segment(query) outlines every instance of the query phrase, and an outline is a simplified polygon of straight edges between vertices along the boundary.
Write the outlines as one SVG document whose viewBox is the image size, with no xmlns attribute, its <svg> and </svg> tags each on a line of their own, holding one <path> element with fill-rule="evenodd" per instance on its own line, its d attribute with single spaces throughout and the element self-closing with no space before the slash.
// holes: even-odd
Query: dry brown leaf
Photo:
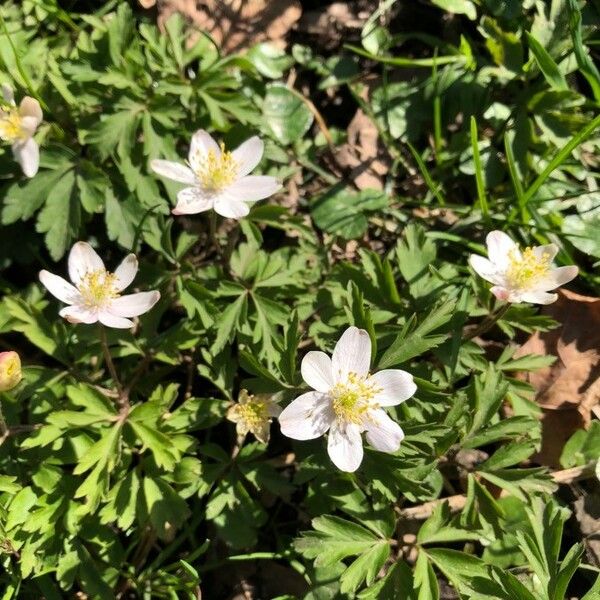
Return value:
<svg viewBox="0 0 600 600">
<path fill-rule="evenodd" d="M 542 451 L 533 459 L 542 464 L 555 467 L 559 466 L 559 458 L 565 443 L 577 429 L 588 428 L 592 409 L 600 401 L 600 298 L 586 297 L 567 290 L 560 290 L 557 302 L 544 308 L 543 313 L 562 323 L 557 329 L 544 333 L 534 333 L 515 355 L 518 356 L 529 354 L 554 355 L 558 358 L 553 365 L 522 376 L 536 390 L 536 400 L 542 409 Z"/>
<path fill-rule="evenodd" d="M 301 16 L 301 6 L 299 0 L 205 0 L 201 3 L 194 0 L 158 0 L 159 17 L 158 22 L 161 27 L 174 12 L 179 12 L 197 27 L 208 32 L 223 51 L 227 53 L 238 52 L 264 41 L 271 41 L 281 46 L 285 45 L 284 38 Z M 141 5 L 147 6 L 153 0 L 140 0 Z"/>
<path fill-rule="evenodd" d="M 383 189 L 384 178 L 389 169 L 390 161 L 383 145 L 379 143 L 379 135 L 376 127 L 371 120 L 360 108 L 354 116 L 347 129 L 347 142 L 336 150 L 335 159 L 338 165 L 345 169 L 351 169 L 350 178 L 358 189 Z"/>
</svg>

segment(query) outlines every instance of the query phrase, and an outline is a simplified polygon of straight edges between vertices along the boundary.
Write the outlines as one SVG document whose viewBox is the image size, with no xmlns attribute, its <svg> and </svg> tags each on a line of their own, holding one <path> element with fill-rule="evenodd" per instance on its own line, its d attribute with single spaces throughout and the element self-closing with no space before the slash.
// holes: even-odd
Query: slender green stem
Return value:
<svg viewBox="0 0 600 600">
<path fill-rule="evenodd" d="M 485 319 L 476 328 L 465 334 L 464 339 L 469 340 L 479 336 L 487 332 L 504 316 L 511 306 L 509 302 L 500 307 L 497 311 L 491 314 Z"/>
<path fill-rule="evenodd" d="M 129 410 L 130 406 L 127 394 L 124 393 L 124 390 L 119 378 L 110 352 L 106 332 L 104 325 L 99 324 L 100 340 L 101 345 L 106 365 L 118 392 L 118 396 L 116 402 L 120 412 L 126 414 Z"/>
</svg>

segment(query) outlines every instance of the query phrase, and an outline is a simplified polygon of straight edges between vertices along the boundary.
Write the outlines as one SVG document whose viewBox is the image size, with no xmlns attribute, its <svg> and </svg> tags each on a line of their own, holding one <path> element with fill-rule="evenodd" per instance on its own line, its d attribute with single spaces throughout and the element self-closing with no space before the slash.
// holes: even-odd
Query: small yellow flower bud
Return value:
<svg viewBox="0 0 600 600">
<path fill-rule="evenodd" d="M 8 391 L 16 387 L 20 382 L 22 378 L 21 362 L 18 354 L 13 351 L 8 351 L 4 352 L 0 352 L 0 392 Z"/>
</svg>

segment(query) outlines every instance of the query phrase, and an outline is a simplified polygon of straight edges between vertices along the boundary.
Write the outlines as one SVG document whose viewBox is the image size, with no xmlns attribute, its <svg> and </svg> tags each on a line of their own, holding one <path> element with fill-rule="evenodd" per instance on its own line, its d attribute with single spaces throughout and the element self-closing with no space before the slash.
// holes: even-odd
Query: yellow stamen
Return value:
<svg viewBox="0 0 600 600">
<path fill-rule="evenodd" d="M 377 408 L 378 405 L 372 402 L 373 398 L 381 391 L 368 376 L 360 376 L 355 373 L 349 373 L 347 382 L 343 383 L 338 383 L 331 389 L 332 403 L 333 410 L 338 420 L 347 423 L 361 424 L 364 420 L 365 414 L 369 409 Z"/>
<path fill-rule="evenodd" d="M 220 145 L 221 150 L 220 155 L 211 148 L 201 160 L 196 168 L 195 174 L 199 182 L 206 192 L 217 192 L 221 191 L 236 180 L 239 168 L 238 164 L 231 152 L 225 150 L 225 146 L 222 142 Z"/>
<path fill-rule="evenodd" d="M 116 286 L 116 276 L 103 269 L 97 269 L 99 270 L 87 272 L 79 284 L 78 288 L 84 300 L 85 305 L 91 308 L 100 308 L 105 305 L 108 301 L 117 297 L 118 293 Z"/>
<path fill-rule="evenodd" d="M 522 252 L 520 257 L 517 250 L 512 250 L 509 255 L 509 265 L 506 274 L 508 282 L 511 287 L 524 289 L 531 288 L 548 274 L 551 266 L 551 256 L 545 252 L 541 257 L 535 254 L 532 248 L 526 247 Z"/>
<path fill-rule="evenodd" d="M 23 140 L 28 137 L 28 132 L 22 127 L 22 118 L 17 109 L 15 108 L 10 108 L 0 116 L 0 139 L 12 143 L 16 141 Z"/>
</svg>

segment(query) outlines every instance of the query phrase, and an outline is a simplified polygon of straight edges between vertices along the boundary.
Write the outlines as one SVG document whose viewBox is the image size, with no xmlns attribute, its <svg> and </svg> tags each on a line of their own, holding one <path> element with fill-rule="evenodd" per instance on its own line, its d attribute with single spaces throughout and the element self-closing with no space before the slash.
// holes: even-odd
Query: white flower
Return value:
<svg viewBox="0 0 600 600">
<path fill-rule="evenodd" d="M 224 217 L 239 219 L 250 213 L 248 203 L 266 198 L 279 190 L 281 186 L 274 177 L 248 175 L 259 163 L 263 154 L 264 144 L 256 135 L 245 142 L 232 152 L 226 151 L 223 144 L 219 146 L 205 130 L 199 130 L 192 137 L 188 159 L 188 165 L 164 160 L 151 160 L 151 168 L 158 174 L 189 186 L 181 190 L 177 195 L 178 201 L 173 214 L 194 214 L 213 209 Z"/>
<path fill-rule="evenodd" d="M 227 419 L 236 424 L 236 429 L 238 436 L 244 436 L 250 432 L 263 444 L 267 444 L 270 436 L 270 426 L 272 418 L 277 416 L 281 413 L 281 409 L 277 403 L 277 397 L 271 394 L 260 394 L 254 395 L 248 394 L 247 390 L 242 389 L 238 397 L 238 402 L 230 406 L 227 412 Z"/>
<path fill-rule="evenodd" d="M 24 97 L 18 107 L 16 106 L 12 89 L 8 85 L 3 85 L 2 90 L 5 103 L 0 109 L 0 139 L 7 142 L 11 143 L 14 157 L 20 165 L 26 177 L 32 177 L 37 173 L 39 166 L 39 148 L 33 136 L 43 117 L 42 110 L 38 101 L 28 96 Z"/>
<path fill-rule="evenodd" d="M 400 370 L 386 370 L 370 375 L 371 342 L 367 331 L 350 326 L 343 334 L 336 345 L 331 359 L 324 352 L 312 351 L 305 356 L 301 365 L 301 371 L 304 381 L 315 390 L 301 395 L 283 410 L 279 418 L 282 434 L 294 439 L 307 440 L 319 437 L 329 430 L 328 451 L 330 458 L 340 470 L 352 472 L 358 468 L 363 459 L 362 432 L 366 432 L 366 437 L 371 446 L 378 450 L 391 453 L 397 451 L 404 436 L 402 429 L 387 414 L 381 407 L 397 405 L 412 396 L 417 388 L 410 373 Z"/>
<path fill-rule="evenodd" d="M 55 297 L 69 305 L 58 313 L 71 323 L 83 323 L 90 324 L 98 321 L 107 326 L 117 328 L 128 328 L 133 326 L 133 322 L 128 318 L 138 316 L 150 310 L 160 298 L 159 291 L 141 292 L 123 296 L 119 295 L 134 279 L 138 269 L 138 262 L 135 254 L 129 254 L 121 263 L 113 273 L 106 271 L 103 261 L 87 242 L 77 242 L 71 250 L 68 259 L 69 276 L 74 285 L 64 279 L 45 270 L 39 273 L 40 281 Z"/>
<path fill-rule="evenodd" d="M 494 284 L 490 291 L 499 299 L 512 303 L 527 302 L 539 304 L 549 304 L 556 301 L 557 294 L 548 293 L 576 277 L 579 269 L 575 266 L 554 267 L 552 262 L 558 251 L 558 247 L 554 244 L 532 247 L 528 247 L 523 250 L 502 231 L 493 231 L 488 234 L 486 240 L 489 259 L 476 255 L 471 255 L 469 261 L 472 268 L 484 279 Z"/>
</svg>

